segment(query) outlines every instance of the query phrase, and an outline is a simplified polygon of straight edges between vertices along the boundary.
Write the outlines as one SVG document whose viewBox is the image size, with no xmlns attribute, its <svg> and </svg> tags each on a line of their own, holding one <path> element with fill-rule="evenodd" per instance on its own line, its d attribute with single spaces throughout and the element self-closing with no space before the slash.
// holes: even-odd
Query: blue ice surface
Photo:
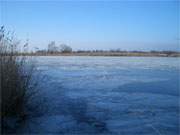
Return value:
<svg viewBox="0 0 180 135">
<path fill-rule="evenodd" d="M 179 58 L 149 57 L 107 57 L 63 56 L 46 56 L 44 57 L 37 57 L 37 69 L 46 77 L 45 81 L 40 82 L 42 88 L 40 92 L 45 101 L 43 104 L 47 107 L 45 113 L 41 116 L 33 117 L 18 131 L 25 133 L 49 133 L 72 134 L 107 134 L 138 135 L 144 134 L 149 135 L 179 135 L 179 107 L 180 109 L 179 100 L 179 75 L 180 71 L 179 64 Z"/>
</svg>

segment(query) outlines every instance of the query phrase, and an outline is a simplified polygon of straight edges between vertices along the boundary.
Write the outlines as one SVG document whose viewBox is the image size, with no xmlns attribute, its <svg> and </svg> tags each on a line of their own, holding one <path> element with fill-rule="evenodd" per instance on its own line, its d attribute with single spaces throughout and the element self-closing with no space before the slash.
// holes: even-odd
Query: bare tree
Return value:
<svg viewBox="0 0 180 135">
<path fill-rule="evenodd" d="M 65 44 L 61 44 L 60 47 L 60 51 L 63 53 L 71 53 L 72 52 L 72 48 L 69 46 Z"/>
<path fill-rule="evenodd" d="M 55 46 L 55 41 L 53 41 L 49 43 L 48 46 L 48 51 L 49 53 L 53 53 L 58 51 L 56 45 Z"/>
</svg>

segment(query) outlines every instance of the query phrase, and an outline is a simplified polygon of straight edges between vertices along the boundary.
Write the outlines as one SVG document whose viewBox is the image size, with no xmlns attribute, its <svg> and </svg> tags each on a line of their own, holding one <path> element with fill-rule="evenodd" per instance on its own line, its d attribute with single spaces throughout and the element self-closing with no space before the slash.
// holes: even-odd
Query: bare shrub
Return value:
<svg viewBox="0 0 180 135">
<path fill-rule="evenodd" d="M 6 125 L 6 121 L 5 119 L 10 117 L 17 118 L 21 120 L 25 119 L 27 115 L 26 106 L 31 100 L 33 96 L 38 92 L 36 90 L 37 86 L 37 82 L 34 81 L 33 78 L 36 71 L 35 65 L 33 64 L 32 59 L 24 55 L 26 54 L 21 52 L 18 49 L 19 42 L 16 41 L 13 36 L 10 36 L 4 32 L 4 27 L 1 27 L 0 32 L 0 83 L 1 109 L 0 115 L 1 117 L 1 125 L 2 131 L 3 133 L 3 128 L 8 125 Z M 25 49 L 26 45 L 24 45 Z"/>
</svg>

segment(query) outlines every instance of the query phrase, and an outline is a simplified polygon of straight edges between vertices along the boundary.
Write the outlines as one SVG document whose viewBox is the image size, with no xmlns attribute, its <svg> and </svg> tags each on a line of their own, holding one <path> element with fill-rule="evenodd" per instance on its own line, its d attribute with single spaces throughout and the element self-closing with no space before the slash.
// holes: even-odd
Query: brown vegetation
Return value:
<svg viewBox="0 0 180 135">
<path fill-rule="evenodd" d="M 29 57 L 22 55 L 17 57 L 18 47 L 17 47 L 19 43 L 15 41 L 13 37 L 9 37 L 6 33 L 5 35 L 4 27 L 1 27 L 0 32 L 0 89 L 1 103 L 0 101 L 1 106 L 1 110 L 0 114 L 1 118 L 1 123 L 2 133 L 6 132 L 4 128 L 8 128 L 8 126 L 6 122 L 6 118 L 12 118 L 10 117 L 16 118 L 22 120 L 27 116 L 26 107 L 26 106 L 36 92 L 36 89 L 37 83 L 33 81 L 33 76 L 35 72 L 35 67 L 33 63 L 30 59 Z"/>
<path fill-rule="evenodd" d="M 134 57 L 132 56 L 137 57 L 180 57 L 180 53 L 178 52 L 144 52 L 128 51 L 130 52 L 126 51 L 117 52 L 105 51 L 101 52 L 99 51 L 95 52 L 91 51 L 79 51 L 68 53 L 62 53 L 58 52 L 54 53 L 49 53 L 45 51 L 37 51 L 39 52 L 28 54 L 25 55 L 45 56 L 114 56 L 119 57 L 121 56 Z"/>
</svg>

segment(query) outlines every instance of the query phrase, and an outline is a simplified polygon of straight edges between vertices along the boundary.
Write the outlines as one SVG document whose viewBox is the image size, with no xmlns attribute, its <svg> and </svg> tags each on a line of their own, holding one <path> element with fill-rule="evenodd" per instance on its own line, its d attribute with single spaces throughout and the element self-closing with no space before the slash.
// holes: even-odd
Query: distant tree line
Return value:
<svg viewBox="0 0 180 135">
<path fill-rule="evenodd" d="M 66 53 L 71 53 L 72 52 L 72 48 L 69 46 L 65 44 L 61 44 L 58 46 L 56 46 L 55 41 L 53 41 L 48 44 L 48 48 L 47 52 L 50 53 L 59 53 L 57 52 Z"/>
<path fill-rule="evenodd" d="M 164 55 L 169 56 L 176 54 L 175 55 L 177 54 L 179 57 L 180 52 L 176 51 L 156 51 L 158 50 L 145 51 L 131 50 L 133 51 L 122 50 L 118 48 L 118 49 L 103 50 L 99 49 L 93 50 L 79 50 L 73 51 L 71 47 L 72 46 L 70 46 L 66 44 L 64 44 L 56 45 L 55 41 L 50 42 L 47 46 L 47 49 L 41 50 L 37 48 L 36 49 L 35 54 L 47 55 L 52 54 L 61 54 L 65 53 L 69 54 L 73 53 L 74 54 L 100 54 L 98 55 L 103 54 L 101 55 L 106 54 L 114 55 L 112 54 L 119 55 L 117 54 L 127 55 L 127 56 L 132 54 L 141 55 L 147 54 L 148 55 L 162 55 L 166 54 Z"/>
<path fill-rule="evenodd" d="M 35 48 L 36 50 L 35 54 L 36 53 L 46 54 L 50 54 L 65 53 L 71 53 L 72 52 L 72 48 L 69 46 L 65 44 L 56 45 L 55 41 L 53 41 L 49 43 L 47 47 L 47 49 L 41 50 L 38 49 L 40 48 Z"/>
</svg>

